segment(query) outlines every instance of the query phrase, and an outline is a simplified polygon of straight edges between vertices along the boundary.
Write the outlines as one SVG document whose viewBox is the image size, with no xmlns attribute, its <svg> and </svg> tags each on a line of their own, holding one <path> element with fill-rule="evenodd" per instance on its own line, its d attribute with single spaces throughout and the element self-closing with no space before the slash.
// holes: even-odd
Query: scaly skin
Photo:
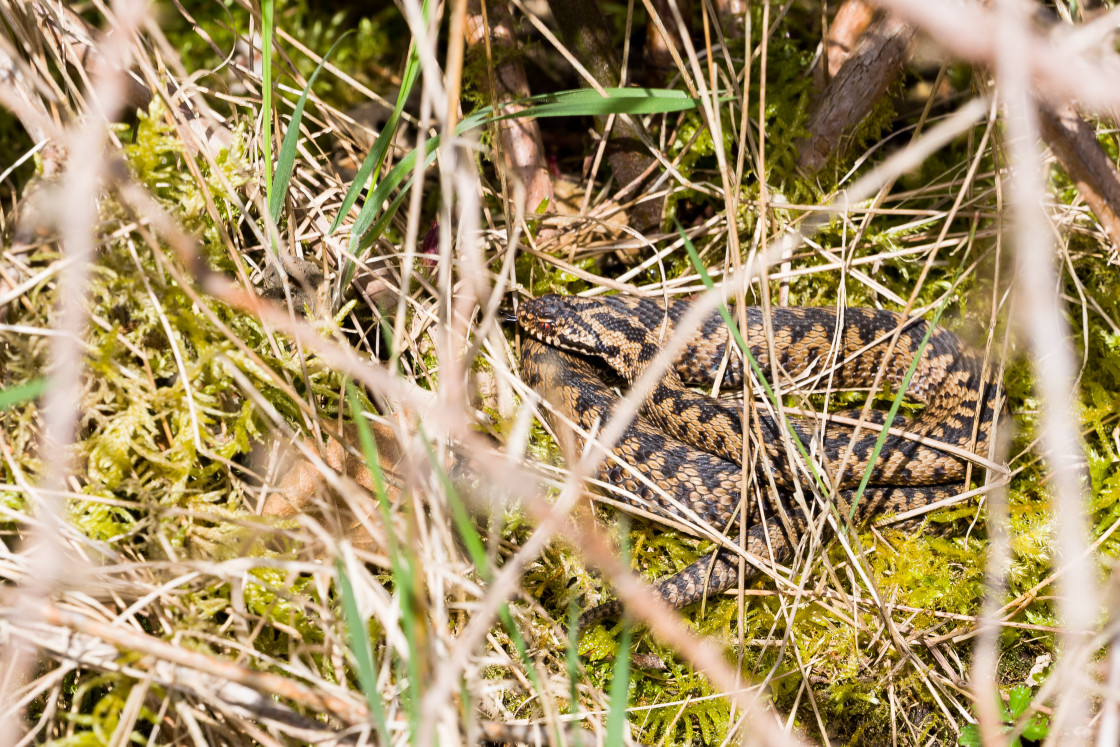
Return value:
<svg viewBox="0 0 1120 747">
<path fill-rule="evenodd" d="M 636 495 L 639 501 L 670 518 L 686 518 L 683 506 L 720 531 L 736 526 L 741 482 L 742 426 L 739 409 L 688 389 L 683 382 L 711 383 L 727 350 L 728 332 L 717 314 L 704 323 L 669 372 L 645 399 L 646 418 L 636 419 L 611 451 L 670 496 L 670 501 L 609 459 L 600 466 L 600 479 Z M 522 350 L 522 376 L 564 415 L 587 429 L 606 420 L 619 398 L 603 383 L 604 365 L 632 383 L 641 375 L 688 308 L 682 300 L 665 309 L 655 301 L 621 296 L 591 299 L 547 295 L 522 304 L 517 318 L 523 329 L 541 341 L 527 341 Z M 833 388 L 867 387 L 874 381 L 891 334 L 904 321 L 891 311 L 847 309 L 842 324 L 833 308 L 774 308 L 771 319 L 779 365 L 791 377 L 832 367 L 824 380 Z M 927 406 L 915 420 L 897 419 L 893 427 L 985 455 L 993 428 L 998 382 L 982 375 L 982 359 L 951 333 L 935 327 L 906 393 Z M 965 461 L 902 436 L 888 435 L 880 459 L 871 470 L 870 486 L 857 506 L 856 519 L 909 510 L 946 498 L 964 489 Z M 781 490 L 780 504 L 748 511 L 747 550 L 761 557 L 786 558 L 809 526 L 804 514 L 786 492 L 797 482 L 812 492 L 808 479 L 788 465 L 780 425 L 762 411 L 759 417 L 766 466 Z M 790 418 L 795 433 L 807 448 L 816 438 L 823 463 L 834 471 L 848 448 L 852 450 L 843 477 L 831 476 L 843 515 L 847 515 L 880 430 L 866 424 L 854 438 L 854 427 L 806 418 Z M 725 549 L 660 583 L 659 592 L 671 605 L 681 606 L 738 583 L 738 561 Z M 883 378 L 897 388 L 929 327 L 919 319 L 904 327 Z M 744 339 L 768 380 L 773 374 L 759 308 L 748 308 Z M 742 385 L 742 362 L 731 356 L 724 381 L 728 386 Z M 616 602 L 586 613 L 583 625 L 619 612 Z M 882 413 L 874 413 L 868 422 L 882 422 Z"/>
</svg>

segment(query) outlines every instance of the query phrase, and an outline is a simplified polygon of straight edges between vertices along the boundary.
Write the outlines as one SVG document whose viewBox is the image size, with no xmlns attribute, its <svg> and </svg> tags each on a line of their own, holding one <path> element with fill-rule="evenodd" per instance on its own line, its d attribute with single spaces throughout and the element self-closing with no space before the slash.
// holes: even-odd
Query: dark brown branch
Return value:
<svg viewBox="0 0 1120 747">
<path fill-rule="evenodd" d="M 799 166 L 813 174 L 822 167 L 836 150 L 844 134 L 848 133 L 858 125 L 897 79 L 907 58 L 914 31 L 912 27 L 893 16 L 885 15 L 874 20 L 863 35 L 857 48 L 843 64 L 829 84 L 809 123 L 810 136 L 799 142 Z"/>
<path fill-rule="evenodd" d="M 874 18 L 874 8 L 862 0 L 846 0 L 837 11 L 828 29 L 828 33 L 823 46 L 823 53 L 814 70 L 814 83 L 816 88 L 823 91 L 828 84 L 833 80 L 844 63 L 848 60 L 859 44 L 860 39 Z"/>
<path fill-rule="evenodd" d="M 1094 128 L 1083 119 L 1072 105 L 1053 106 L 1043 103 L 1039 108 L 1040 129 L 1043 137 L 1060 162 L 1081 196 L 1097 218 L 1112 244 L 1113 253 L 1120 256 L 1120 172 L 1097 139 Z"/>
</svg>

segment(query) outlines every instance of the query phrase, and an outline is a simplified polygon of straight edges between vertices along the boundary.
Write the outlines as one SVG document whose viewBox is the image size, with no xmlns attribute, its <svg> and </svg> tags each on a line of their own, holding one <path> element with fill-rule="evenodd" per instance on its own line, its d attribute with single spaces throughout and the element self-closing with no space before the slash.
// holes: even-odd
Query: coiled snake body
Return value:
<svg viewBox="0 0 1120 747">
<path fill-rule="evenodd" d="M 886 417 L 875 409 L 858 427 L 835 420 L 858 420 L 861 411 L 834 413 L 839 418 L 787 417 L 788 427 L 761 405 L 747 428 L 759 436 L 760 453 L 779 500 L 748 501 L 746 550 L 759 557 L 787 558 L 809 526 L 807 503 L 793 499 L 798 484 L 806 490 L 822 484 L 785 443 L 791 431 L 821 467 L 843 516 L 863 520 L 878 514 L 907 511 L 951 496 L 966 488 L 967 462 L 959 452 L 987 455 L 999 396 L 996 376 L 985 372 L 982 356 L 944 329 L 934 327 L 925 348 L 921 347 L 930 325 L 921 319 L 907 320 L 890 311 L 850 308 L 840 317 L 836 309 L 823 307 L 774 308 L 770 318 L 776 361 L 771 359 L 760 307 L 749 307 L 743 337 L 768 382 L 776 380 L 775 361 L 783 381 L 808 376 L 818 379 L 817 389 L 870 388 L 882 367 L 884 380 L 897 390 L 915 357 L 919 357 L 906 394 L 926 407 L 913 419 L 896 418 L 886 441 L 853 513 L 852 504 Z M 601 461 L 598 478 L 638 497 L 641 506 L 674 518 L 687 518 L 688 510 L 720 532 L 737 526 L 742 482 L 742 408 L 690 390 L 685 383 L 712 385 L 727 355 L 723 387 L 742 387 L 742 359 L 727 353 L 729 332 L 717 312 L 702 324 L 669 371 L 644 399 L 645 417 L 635 418 L 612 449 L 615 458 Z M 587 431 L 607 421 L 619 398 L 603 379 L 613 374 L 633 383 L 651 362 L 690 306 L 685 300 L 664 306 L 652 299 L 620 296 L 593 299 L 547 295 L 522 303 L 517 320 L 531 337 L 522 347 L 522 378 L 565 416 Z M 738 583 L 739 563 L 732 550 L 722 549 L 657 584 L 658 593 L 673 606 L 683 606 Z M 618 603 L 606 603 L 584 615 L 582 625 L 619 613 Z M 891 340 L 901 326 L 889 360 L 883 360 Z"/>
</svg>

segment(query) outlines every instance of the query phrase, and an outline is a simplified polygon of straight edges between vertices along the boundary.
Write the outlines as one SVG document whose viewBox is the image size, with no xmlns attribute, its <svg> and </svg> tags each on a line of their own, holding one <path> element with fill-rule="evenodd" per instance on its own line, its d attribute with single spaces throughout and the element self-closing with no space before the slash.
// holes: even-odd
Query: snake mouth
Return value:
<svg viewBox="0 0 1120 747">
<path fill-rule="evenodd" d="M 580 325 L 577 312 L 571 308 L 571 304 L 577 299 L 563 298 L 554 294 L 547 294 L 526 301 L 518 308 L 517 321 L 528 334 L 549 345 L 573 353 L 595 356 L 599 348 L 594 340 L 586 340 L 586 331 Z"/>
<path fill-rule="evenodd" d="M 549 345 L 570 352 L 587 355 L 596 355 L 597 347 L 584 341 L 579 337 L 573 334 L 562 323 L 558 324 L 555 320 L 535 316 L 530 319 L 520 319 L 521 326 L 532 336 Z"/>
</svg>

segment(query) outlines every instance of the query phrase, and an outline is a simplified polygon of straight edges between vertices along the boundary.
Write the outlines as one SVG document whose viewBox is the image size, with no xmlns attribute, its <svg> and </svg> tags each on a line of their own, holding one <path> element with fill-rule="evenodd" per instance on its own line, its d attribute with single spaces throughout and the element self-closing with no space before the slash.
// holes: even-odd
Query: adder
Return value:
<svg viewBox="0 0 1120 747">
<path fill-rule="evenodd" d="M 775 308 L 769 311 L 776 361 L 771 359 L 760 307 L 748 307 L 742 338 L 767 381 L 775 381 L 779 369 L 783 380 L 811 376 L 831 389 L 870 388 L 882 367 L 884 380 L 897 390 L 916 356 L 918 360 L 905 394 L 926 407 L 917 418 L 894 420 L 875 464 L 870 460 L 886 414 L 873 409 L 860 426 L 838 421 L 860 419 L 861 410 L 834 413 L 835 418 L 796 416 L 780 421 L 761 405 L 749 426 L 759 437 L 762 463 L 777 490 L 764 502 L 748 501 L 746 550 L 759 558 L 787 559 L 809 527 L 810 513 L 822 508 L 811 490 L 823 484 L 804 463 L 800 449 L 786 450 L 789 433 L 821 464 L 832 493 L 842 516 L 856 520 L 923 507 L 966 490 L 967 453 L 988 456 L 1000 394 L 999 380 L 980 354 L 947 330 L 885 310 L 817 307 Z M 644 399 L 644 417 L 635 418 L 599 466 L 598 479 L 621 490 L 636 505 L 676 519 L 696 517 L 722 532 L 736 528 L 740 511 L 743 453 L 741 407 L 691 390 L 687 384 L 712 386 L 726 356 L 723 387 L 741 388 L 745 376 L 742 358 L 727 349 L 731 335 L 717 312 L 700 326 L 671 368 Z M 665 306 L 651 298 L 612 296 L 595 299 L 547 295 L 522 303 L 516 318 L 527 334 L 521 354 L 522 378 L 561 414 L 588 431 L 607 421 L 620 399 L 607 381 L 621 378 L 632 385 L 651 362 L 690 306 L 682 299 Z M 670 604 L 679 608 L 738 583 L 739 563 L 734 551 L 722 549 L 658 583 L 657 592 Z M 581 626 L 619 614 L 619 602 L 609 602 L 584 614 Z M 867 487 L 852 510 L 861 478 L 870 469 Z M 798 484 L 809 502 L 794 499 Z M 889 361 L 883 358 L 898 331 Z"/>
</svg>

